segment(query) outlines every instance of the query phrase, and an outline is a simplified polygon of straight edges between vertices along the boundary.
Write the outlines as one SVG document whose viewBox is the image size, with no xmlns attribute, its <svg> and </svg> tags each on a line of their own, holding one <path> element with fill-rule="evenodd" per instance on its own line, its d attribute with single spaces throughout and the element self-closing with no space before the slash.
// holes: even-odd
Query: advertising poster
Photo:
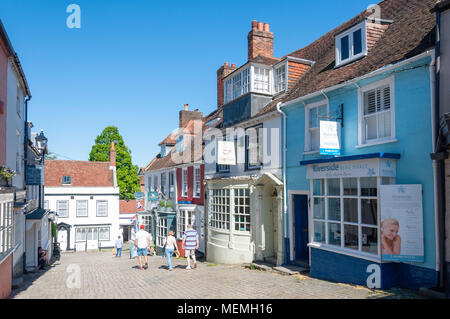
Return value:
<svg viewBox="0 0 450 319">
<path fill-rule="evenodd" d="M 380 185 L 381 228 L 382 261 L 413 262 L 424 262 L 423 225 L 422 185 Z"/>
</svg>

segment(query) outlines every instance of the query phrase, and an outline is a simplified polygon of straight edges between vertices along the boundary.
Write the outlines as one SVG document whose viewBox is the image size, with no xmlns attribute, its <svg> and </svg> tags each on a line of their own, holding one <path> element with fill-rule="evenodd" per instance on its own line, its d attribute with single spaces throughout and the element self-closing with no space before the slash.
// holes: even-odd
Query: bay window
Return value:
<svg viewBox="0 0 450 319">
<path fill-rule="evenodd" d="M 250 223 L 251 219 L 250 206 L 250 190 L 247 188 L 228 188 L 226 189 L 211 189 L 210 192 L 211 199 L 210 204 L 210 222 L 211 228 L 219 230 L 233 230 L 239 232 L 250 232 L 251 225 Z"/>
<path fill-rule="evenodd" d="M 269 77 L 270 70 L 266 68 L 260 67 L 256 67 L 255 65 L 254 70 L 254 76 L 253 87 L 254 91 L 264 93 L 270 93 L 270 75 Z"/>
</svg>

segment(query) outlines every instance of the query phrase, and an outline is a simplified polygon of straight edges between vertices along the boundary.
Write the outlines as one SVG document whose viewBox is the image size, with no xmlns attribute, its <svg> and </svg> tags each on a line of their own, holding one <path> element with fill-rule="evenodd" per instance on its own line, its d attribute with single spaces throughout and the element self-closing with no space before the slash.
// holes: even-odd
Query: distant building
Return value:
<svg viewBox="0 0 450 319">
<path fill-rule="evenodd" d="M 45 165 L 45 203 L 46 207 L 57 213 L 57 227 L 58 233 L 57 240 L 62 250 L 73 250 L 82 251 L 107 247 L 113 247 L 116 237 L 120 234 L 119 225 L 119 189 L 116 176 L 116 153 L 113 142 L 111 143 L 110 152 L 110 162 L 71 161 L 63 160 L 46 160 Z"/>
</svg>

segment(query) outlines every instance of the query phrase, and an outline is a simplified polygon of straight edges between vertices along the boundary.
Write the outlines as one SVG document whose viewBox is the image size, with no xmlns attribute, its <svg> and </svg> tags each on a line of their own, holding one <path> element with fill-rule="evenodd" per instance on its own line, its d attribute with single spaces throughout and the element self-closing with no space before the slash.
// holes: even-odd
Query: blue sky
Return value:
<svg viewBox="0 0 450 319">
<path fill-rule="evenodd" d="M 29 104 L 29 120 L 33 122 L 35 132 L 43 128 L 49 140 L 49 151 L 59 154 L 59 159 L 87 160 L 96 136 L 108 125 L 117 126 L 132 154 L 134 164 L 145 166 L 159 151 L 158 145 L 178 124 L 178 112 L 187 102 L 191 110 L 197 108 L 206 115 L 216 109 L 216 71 L 224 62 L 244 64 L 247 57 L 247 36 L 253 20 L 268 22 L 274 35 L 274 56 L 279 57 L 305 46 L 362 11 L 375 1 L 360 0 L 270 1 L 216 1 L 96 0 L 0 0 L 0 18 L 20 59 L 30 87 L 32 98 Z M 73 2 L 81 7 L 81 29 L 68 29 L 66 7 Z"/>
</svg>

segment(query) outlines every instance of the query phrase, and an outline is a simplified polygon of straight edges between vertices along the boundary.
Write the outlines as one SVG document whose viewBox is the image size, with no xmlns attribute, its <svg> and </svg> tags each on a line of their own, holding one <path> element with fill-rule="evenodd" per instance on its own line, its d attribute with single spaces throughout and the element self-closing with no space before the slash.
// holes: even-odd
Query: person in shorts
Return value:
<svg viewBox="0 0 450 319">
<path fill-rule="evenodd" d="M 137 253 L 139 260 L 139 269 L 147 269 L 148 267 L 148 258 L 147 253 L 149 249 L 150 245 L 150 234 L 146 231 L 144 229 L 144 225 L 140 225 L 140 230 L 137 232 L 135 241 L 135 245 L 137 249 Z M 143 258 L 145 262 L 144 267 L 143 265 Z"/>
<path fill-rule="evenodd" d="M 197 231 L 193 229 L 191 224 L 189 224 L 188 226 L 187 224 L 187 229 L 183 235 L 182 244 L 183 247 L 185 251 L 185 256 L 187 259 L 187 265 L 186 269 L 192 269 L 190 265 L 190 258 L 192 258 L 194 263 L 192 268 L 197 268 L 197 264 L 195 254 L 196 250 L 198 250 L 199 242 L 199 237 Z"/>
</svg>

